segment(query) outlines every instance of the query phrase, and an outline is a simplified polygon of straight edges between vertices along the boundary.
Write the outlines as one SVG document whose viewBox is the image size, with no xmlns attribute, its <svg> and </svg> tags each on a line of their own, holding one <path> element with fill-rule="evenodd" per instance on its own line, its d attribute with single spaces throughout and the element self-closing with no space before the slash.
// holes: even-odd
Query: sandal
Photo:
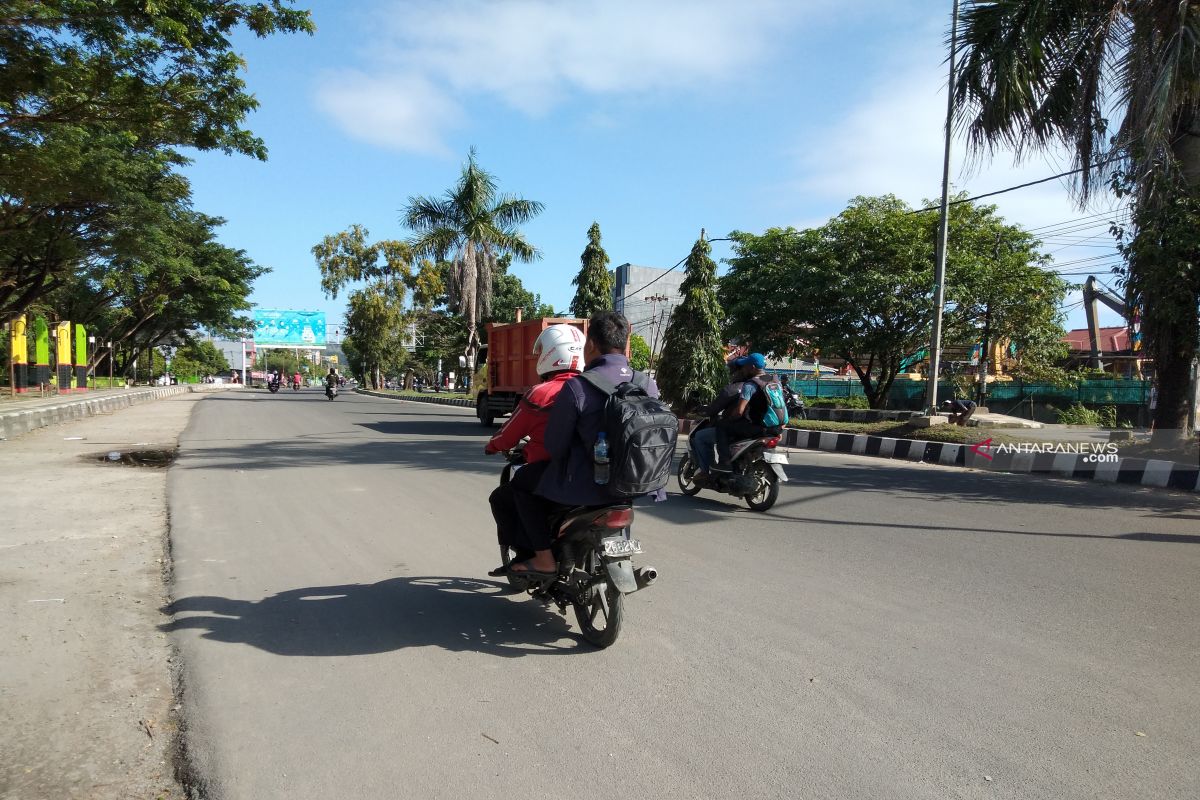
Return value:
<svg viewBox="0 0 1200 800">
<path fill-rule="evenodd" d="M 525 561 L 513 563 L 507 570 L 506 575 L 510 575 L 541 579 L 545 579 L 556 578 L 558 574 L 557 569 L 550 571 L 543 571 L 532 568 L 531 559 Z"/>
</svg>

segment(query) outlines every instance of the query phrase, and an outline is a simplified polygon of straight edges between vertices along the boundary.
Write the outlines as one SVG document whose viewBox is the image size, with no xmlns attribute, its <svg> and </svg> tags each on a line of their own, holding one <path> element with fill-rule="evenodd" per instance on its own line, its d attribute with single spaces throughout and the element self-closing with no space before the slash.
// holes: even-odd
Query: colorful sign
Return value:
<svg viewBox="0 0 1200 800">
<path fill-rule="evenodd" d="M 302 311 L 271 309 L 256 309 L 254 313 L 255 323 L 254 343 L 256 348 L 291 348 L 324 349 L 326 345 L 326 330 L 325 313 L 318 311 Z"/>
</svg>

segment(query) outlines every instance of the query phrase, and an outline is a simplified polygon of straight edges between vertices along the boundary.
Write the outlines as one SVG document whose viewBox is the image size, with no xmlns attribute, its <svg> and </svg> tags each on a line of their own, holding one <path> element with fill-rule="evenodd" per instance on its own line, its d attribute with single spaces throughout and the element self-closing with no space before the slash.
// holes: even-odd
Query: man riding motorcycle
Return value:
<svg viewBox="0 0 1200 800">
<path fill-rule="evenodd" d="M 745 380 L 744 376 L 745 366 L 737 364 L 738 358 L 727 362 L 727 367 L 731 381 L 709 405 L 700 410 L 701 415 L 711 420 L 711 424 L 698 430 L 693 438 L 697 468 L 695 477 L 702 481 L 707 480 L 707 473 L 712 464 L 712 457 L 716 444 L 717 426 L 722 418 L 728 413 L 732 413 L 731 408 L 738 401 Z"/>
<path fill-rule="evenodd" d="M 531 388 L 520 401 L 515 411 L 502 428 L 486 443 L 485 454 L 492 454 L 512 450 L 522 439 L 529 438 L 523 450 L 525 465 L 516 471 L 511 480 L 494 491 L 489 498 L 501 545 L 511 545 L 517 552 L 516 560 L 523 563 L 500 568 L 489 573 L 495 576 L 511 572 L 518 574 L 529 569 L 536 556 L 542 542 L 530 540 L 526 533 L 529 504 L 517 505 L 517 493 L 532 494 L 550 463 L 544 436 L 551 406 L 568 380 L 579 374 L 584 362 L 584 333 L 568 323 L 547 327 L 534 342 L 532 353 L 537 359 L 536 369 L 543 382 Z M 545 520 L 535 520 L 532 527 L 539 529 L 545 527 Z M 546 566 L 544 557 L 536 566 Z M 554 569 L 551 558 L 550 571 Z"/>
<path fill-rule="evenodd" d="M 765 358 L 760 352 L 737 358 L 733 363 L 741 368 L 744 380 L 736 403 L 729 408 L 716 428 L 716 439 L 718 454 L 718 463 L 711 468 L 715 471 L 727 472 L 731 470 L 730 446 L 733 441 L 756 438 L 780 432 L 780 427 L 767 427 L 762 424 L 761 410 L 765 408 L 761 378 L 764 374 Z"/>
</svg>

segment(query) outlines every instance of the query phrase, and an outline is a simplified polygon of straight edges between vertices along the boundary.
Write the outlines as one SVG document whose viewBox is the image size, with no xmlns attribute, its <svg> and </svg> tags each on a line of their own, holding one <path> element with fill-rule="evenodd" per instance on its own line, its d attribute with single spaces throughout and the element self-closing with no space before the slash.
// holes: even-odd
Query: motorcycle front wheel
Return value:
<svg viewBox="0 0 1200 800">
<path fill-rule="evenodd" d="M 759 460 L 752 467 L 751 474 L 757 482 L 757 486 L 754 492 L 745 497 L 746 503 L 751 510 L 761 512 L 769 510 L 777 501 L 779 492 L 779 485 L 777 477 L 769 465 Z"/>
<path fill-rule="evenodd" d="M 618 637 L 623 620 L 623 595 L 608 579 L 603 566 L 594 552 L 589 558 L 589 571 L 593 576 L 593 581 L 582 593 L 581 598 L 572 605 L 584 639 L 598 648 L 606 648 L 612 645 Z"/>
<path fill-rule="evenodd" d="M 677 474 L 677 479 L 680 490 L 685 496 L 692 496 L 698 493 L 701 487 L 694 480 L 695 467 L 691 460 L 690 453 L 685 453 L 680 462 Z"/>
</svg>

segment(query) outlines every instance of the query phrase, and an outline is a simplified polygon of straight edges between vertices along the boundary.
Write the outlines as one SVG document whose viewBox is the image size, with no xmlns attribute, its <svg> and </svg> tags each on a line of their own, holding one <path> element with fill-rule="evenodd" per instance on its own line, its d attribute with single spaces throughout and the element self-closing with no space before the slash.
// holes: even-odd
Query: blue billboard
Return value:
<svg viewBox="0 0 1200 800">
<path fill-rule="evenodd" d="M 320 311 L 303 311 L 272 309 L 256 309 L 254 313 L 255 325 L 255 344 L 257 348 L 301 348 L 324 349 L 326 344 L 326 330 L 325 313 Z"/>
</svg>

